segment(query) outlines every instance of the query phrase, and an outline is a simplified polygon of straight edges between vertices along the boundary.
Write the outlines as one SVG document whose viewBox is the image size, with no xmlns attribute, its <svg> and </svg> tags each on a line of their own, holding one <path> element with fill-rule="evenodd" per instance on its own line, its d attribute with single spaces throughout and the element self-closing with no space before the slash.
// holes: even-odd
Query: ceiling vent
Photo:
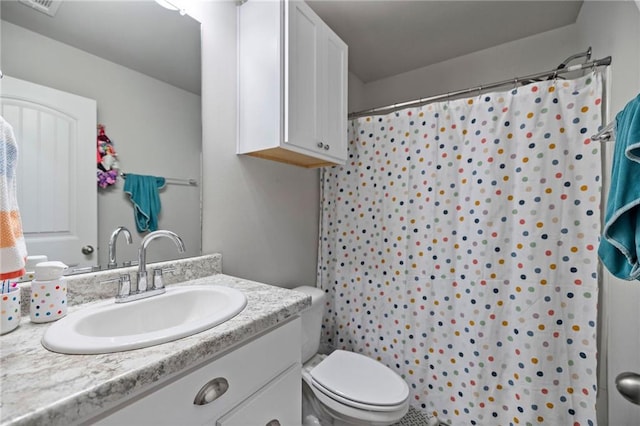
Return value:
<svg viewBox="0 0 640 426">
<path fill-rule="evenodd" d="M 19 0 L 19 2 L 36 10 L 52 17 L 55 15 L 60 5 L 62 0 Z"/>
</svg>

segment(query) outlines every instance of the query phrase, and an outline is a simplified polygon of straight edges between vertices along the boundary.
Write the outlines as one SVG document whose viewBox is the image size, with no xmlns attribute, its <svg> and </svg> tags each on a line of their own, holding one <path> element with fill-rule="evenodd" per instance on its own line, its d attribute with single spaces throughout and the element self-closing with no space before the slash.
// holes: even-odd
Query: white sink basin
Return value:
<svg viewBox="0 0 640 426">
<path fill-rule="evenodd" d="M 116 352 L 147 347 L 164 343 L 201 332 L 227 321 L 243 310 L 246 305 L 246 296 L 238 290 L 224 286 L 210 285 L 208 286 L 182 286 L 168 287 L 166 293 L 145 299 L 116 304 L 112 299 L 70 314 L 54 323 L 46 331 L 42 340 L 43 346 L 51 351 L 68 354 L 96 354 Z"/>
</svg>

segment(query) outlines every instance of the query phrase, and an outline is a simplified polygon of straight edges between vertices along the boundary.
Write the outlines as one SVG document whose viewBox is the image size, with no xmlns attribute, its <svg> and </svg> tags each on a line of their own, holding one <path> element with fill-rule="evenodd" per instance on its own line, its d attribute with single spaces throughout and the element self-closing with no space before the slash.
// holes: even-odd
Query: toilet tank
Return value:
<svg viewBox="0 0 640 426">
<path fill-rule="evenodd" d="M 303 286 L 292 289 L 311 296 L 312 300 L 312 306 L 301 312 L 302 332 L 302 363 L 306 362 L 317 353 L 320 343 L 322 319 L 326 297 L 325 293 L 321 290 L 317 288 L 308 286 Z"/>
</svg>

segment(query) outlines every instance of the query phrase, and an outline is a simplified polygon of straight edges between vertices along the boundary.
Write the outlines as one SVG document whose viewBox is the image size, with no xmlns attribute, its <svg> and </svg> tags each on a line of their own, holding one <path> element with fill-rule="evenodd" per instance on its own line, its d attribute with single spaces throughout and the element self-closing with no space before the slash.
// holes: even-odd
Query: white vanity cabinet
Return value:
<svg viewBox="0 0 640 426">
<path fill-rule="evenodd" d="M 269 1 L 249 0 L 238 7 L 238 153 L 249 155 L 311 168 L 345 163 L 347 155 L 347 74 L 348 50 L 346 45 L 315 13 L 305 2 L 297 0 Z"/>
<path fill-rule="evenodd" d="M 301 422 L 301 376 L 300 319 L 296 318 L 204 364 L 189 370 L 146 392 L 103 416 L 98 420 L 94 419 L 89 423 L 100 425 L 160 425 L 273 426 L 299 426 Z"/>
</svg>

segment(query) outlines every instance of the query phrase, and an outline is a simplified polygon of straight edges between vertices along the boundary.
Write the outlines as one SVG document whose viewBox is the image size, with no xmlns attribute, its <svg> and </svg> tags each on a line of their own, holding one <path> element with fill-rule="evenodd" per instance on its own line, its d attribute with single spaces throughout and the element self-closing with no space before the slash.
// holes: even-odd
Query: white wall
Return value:
<svg viewBox="0 0 640 426">
<path fill-rule="evenodd" d="M 202 89 L 203 119 L 203 253 L 221 252 L 223 256 L 223 273 L 287 287 L 308 284 L 314 285 L 316 280 L 317 244 L 319 196 L 319 172 L 236 154 L 236 85 L 237 81 L 236 54 L 236 5 L 232 0 L 211 2 L 201 2 L 193 13 L 203 24 L 202 47 L 203 84 Z"/>
<path fill-rule="evenodd" d="M 365 84 L 353 73 L 349 71 L 348 76 L 348 111 L 353 112 L 362 110 L 367 108 L 364 97 Z"/>
<path fill-rule="evenodd" d="M 600 352 L 600 362 L 607 367 L 607 383 L 600 383 L 604 396 L 608 396 L 608 421 L 599 424 L 615 426 L 628 426 L 640 424 L 640 406 L 631 404 L 618 393 L 615 387 L 615 379 L 618 374 L 627 371 L 640 372 L 640 283 L 623 281 L 612 276 L 605 270 L 601 295 L 603 310 L 602 315 L 606 348 Z M 633 98 L 640 92 L 640 11 L 633 2 L 589 2 L 584 3 L 576 25 L 579 32 L 579 39 L 593 46 L 594 50 L 612 56 L 613 60 L 610 70 L 609 112 L 611 120 Z M 611 156 L 613 149 L 613 143 L 605 144 L 608 159 L 604 175 L 605 196 L 608 188 L 608 177 L 611 172 Z"/>
<path fill-rule="evenodd" d="M 149 77 L 2 20 L 1 47 L 3 71 L 7 75 L 97 100 L 99 122 L 106 125 L 106 133 L 115 145 L 123 172 L 199 179 L 201 142 L 200 97 Z M 187 252 L 179 257 L 174 245 L 168 240 L 155 242 L 148 253 L 148 261 L 198 255 L 201 251 L 199 206 L 200 202 L 200 187 L 168 185 L 161 192 L 162 211 L 159 222 L 160 228 L 173 230 L 184 238 Z M 108 257 L 108 240 L 113 229 L 123 224 L 134 234 L 134 245 L 127 246 L 122 241 L 118 245 L 118 261 L 137 259 L 137 250 L 142 236 L 136 232 L 132 204 L 122 190 L 123 184 L 121 179 L 117 185 L 98 191 L 98 234 L 100 264 L 106 265 Z M 96 144 L 95 139 L 86 143 Z"/>
<path fill-rule="evenodd" d="M 365 84 L 364 93 L 358 96 L 363 99 L 361 105 L 365 108 L 374 108 L 436 95 L 530 74 L 555 68 L 564 59 L 577 52 L 586 50 L 587 46 L 579 41 L 576 27 L 572 25 L 466 55 L 394 76 Z"/>
</svg>

